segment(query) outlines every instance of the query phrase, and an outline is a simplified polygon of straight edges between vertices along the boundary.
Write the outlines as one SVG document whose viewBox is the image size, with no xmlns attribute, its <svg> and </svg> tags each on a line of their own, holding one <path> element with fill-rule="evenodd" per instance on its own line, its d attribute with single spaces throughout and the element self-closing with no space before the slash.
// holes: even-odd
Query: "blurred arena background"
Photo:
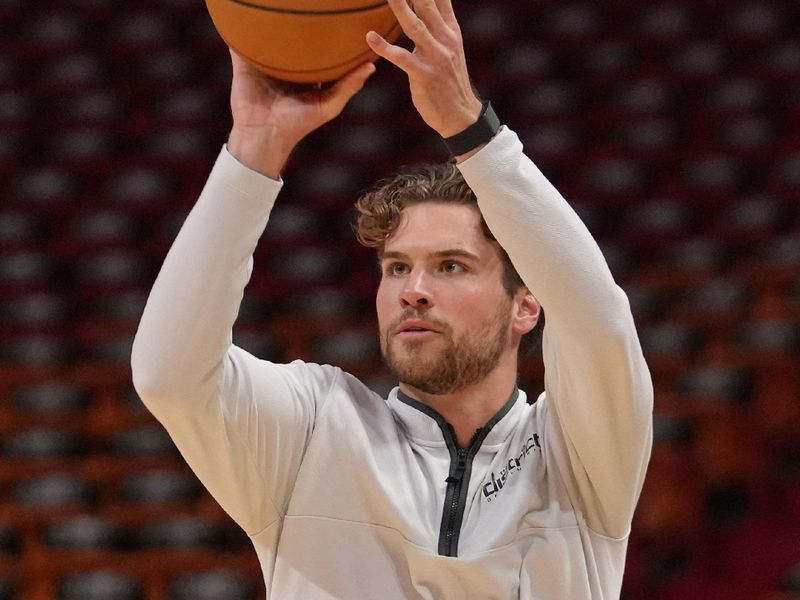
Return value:
<svg viewBox="0 0 800 600">
<path fill-rule="evenodd" d="M 634 2 L 460 0 L 456 2 L 475 85 L 523 139 L 528 152 L 575 207 L 600 242 L 617 279 L 630 298 L 656 388 L 655 447 L 632 535 L 623 594 L 625 600 L 799 600 L 800 596 L 800 43 L 800 4 L 787 0 Z M 247 600 L 264 597 L 262 577 L 248 541 L 205 492 L 132 390 L 128 363 L 132 336 L 157 269 L 211 167 L 228 130 L 229 58 L 200 0 L 61 0 L 0 0 L 0 586 L 0 600 Z M 385 62 L 343 116 L 302 144 L 285 173 L 287 184 L 260 248 L 235 333 L 236 342 L 264 358 L 335 362 L 383 390 L 391 385 L 379 361 L 372 309 L 377 273 L 372 252 L 358 247 L 350 232 L 351 204 L 357 192 L 404 163 L 445 160 L 445 150 L 412 110 L 403 78 Z M 522 385 L 536 394 L 542 387 L 541 367 L 525 367 Z"/>
</svg>

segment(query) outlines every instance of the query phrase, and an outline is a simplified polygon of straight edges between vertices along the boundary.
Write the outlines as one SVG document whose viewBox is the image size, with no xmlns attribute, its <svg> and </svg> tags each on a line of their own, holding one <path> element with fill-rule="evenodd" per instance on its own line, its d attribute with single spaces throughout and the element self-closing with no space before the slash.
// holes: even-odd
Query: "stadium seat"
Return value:
<svg viewBox="0 0 800 600">
<path fill-rule="evenodd" d="M 746 317 L 749 308 L 751 304 L 752 295 L 746 286 L 739 280 L 729 277 L 717 277 L 687 291 L 681 296 L 672 312 L 673 316 L 684 321 L 689 321 L 702 325 L 717 326 L 735 323 Z"/>
<path fill-rule="evenodd" d="M 152 505 L 180 502 L 189 502 L 197 499 L 201 492 L 200 484 L 195 477 L 183 471 L 154 470 L 124 477 L 118 485 L 117 492 L 120 499 L 127 502 L 146 503 Z"/>
<path fill-rule="evenodd" d="M 112 433 L 107 441 L 107 445 L 110 452 L 115 455 L 149 457 L 178 457 L 178 451 L 165 429 L 161 425 L 149 424 L 131 428 L 119 428 Z"/>
<path fill-rule="evenodd" d="M 99 87 L 95 89 L 84 89 L 79 92 L 61 97 L 57 114 L 66 122 L 80 123 L 84 126 L 104 124 L 108 124 L 125 118 L 128 114 L 128 105 L 123 96 L 110 89 Z"/>
<path fill-rule="evenodd" d="M 133 334 L 123 334 L 97 340 L 89 341 L 82 344 L 80 355 L 83 359 L 94 362 L 100 365 L 118 365 L 127 367 L 130 361 L 133 343 Z"/>
<path fill-rule="evenodd" d="M 675 241 L 688 236 L 699 220 L 694 209 L 689 203 L 669 198 L 654 198 L 635 203 L 629 210 L 624 211 L 619 223 L 618 236 L 628 242 L 644 249 L 660 249 Z"/>
<path fill-rule="evenodd" d="M 795 41 L 790 40 L 769 45 L 762 51 L 757 67 L 759 71 L 779 79 L 796 77 L 800 72 L 800 45 Z"/>
<path fill-rule="evenodd" d="M 49 524 L 43 531 L 43 541 L 49 548 L 68 551 L 81 550 L 114 550 L 125 549 L 129 544 L 129 534 L 124 527 L 105 517 L 86 514 Z"/>
<path fill-rule="evenodd" d="M 726 19 L 727 30 L 733 40 L 740 42 L 756 42 L 773 40 L 781 34 L 781 29 L 786 29 L 786 15 L 778 7 L 773 4 L 762 2 L 760 3 L 747 3 L 734 7 Z"/>
<path fill-rule="evenodd" d="M 321 285 L 339 280 L 345 272 L 347 261 L 345 256 L 339 248 L 332 246 L 308 246 L 298 248 L 293 252 L 276 255 L 271 263 L 271 272 L 281 283 L 290 284 L 306 284 Z"/>
<path fill-rule="evenodd" d="M 637 17 L 635 41 L 642 43 L 651 43 L 655 40 L 661 43 L 667 42 L 676 43 L 684 39 L 695 30 L 698 16 L 692 10 L 690 6 L 674 3 L 659 4 L 648 6 L 642 6 Z"/>
<path fill-rule="evenodd" d="M 170 585 L 169 590 L 169 600 L 255 600 L 255 591 L 252 581 L 241 575 L 228 571 L 216 570 L 184 573 L 176 577 Z"/>
<path fill-rule="evenodd" d="M 745 350 L 756 353 L 766 353 L 770 354 L 781 353 L 789 355 L 800 350 L 800 322 L 795 322 L 780 320 L 764 320 L 745 323 L 741 325 L 735 335 L 737 344 Z"/>
<path fill-rule="evenodd" d="M 88 389 L 69 382 L 56 380 L 39 383 L 24 384 L 17 387 L 11 395 L 11 402 L 15 409 L 21 413 L 46 414 L 77 413 L 86 409 L 91 405 L 91 395 Z"/>
<path fill-rule="evenodd" d="M 312 347 L 312 357 L 315 362 L 331 364 L 343 364 L 362 363 L 366 361 L 375 361 L 380 355 L 377 340 L 373 331 L 367 332 L 354 329 L 349 329 L 327 336 L 319 336 Z"/>
<path fill-rule="evenodd" d="M 696 326 L 682 325 L 667 320 L 650 324 L 640 332 L 640 338 L 642 347 L 646 357 L 656 360 L 665 357 L 679 357 L 687 360 L 702 347 L 703 335 Z"/>
<path fill-rule="evenodd" d="M 148 294 L 146 289 L 105 290 L 85 304 L 79 305 L 76 309 L 81 316 L 100 321 L 127 321 L 133 323 L 138 323 L 144 310 Z"/>
<path fill-rule="evenodd" d="M 56 167 L 40 167 L 29 170 L 12 184 L 12 198 L 15 198 L 15 204 L 19 207 L 34 208 L 45 208 L 49 207 L 55 210 L 63 210 L 65 207 L 63 203 L 74 197 L 80 188 L 79 178 L 74 174 Z"/>
<path fill-rule="evenodd" d="M 35 105 L 32 96 L 29 94 L 19 90 L 13 91 L 10 90 L 0 93 L 0 123 L 11 126 L 23 123 L 34 113 Z"/>
<path fill-rule="evenodd" d="M 165 202 L 175 191 L 174 179 L 163 169 L 152 167 L 129 167 L 108 177 L 103 186 L 104 195 L 112 201 L 120 205 L 133 207 L 144 204 L 155 204 Z"/>
<path fill-rule="evenodd" d="M 64 366 L 70 363 L 74 357 L 74 348 L 70 341 L 59 335 L 49 334 L 38 334 L 34 333 L 6 340 L 0 345 L 0 361 L 19 366 L 56 367 Z"/>
<path fill-rule="evenodd" d="M 27 244 L 34 242 L 39 241 L 44 237 L 45 229 L 43 221 L 34 215 L 18 210 L 9 210 L 7 209 L 0 212 L 0 247 L 7 249 L 25 249 Z"/>
<path fill-rule="evenodd" d="M 146 525 L 136 532 L 137 545 L 142 548 L 202 549 L 220 549 L 223 543 L 224 533 L 220 526 L 203 518 L 188 516 L 177 516 L 165 521 L 157 521 Z"/>
<path fill-rule="evenodd" d="M 722 81 L 712 90 L 710 108 L 713 108 L 715 112 L 724 114 L 747 113 L 752 113 L 765 109 L 770 99 L 769 90 L 763 82 L 751 77 L 741 77 L 728 81 Z"/>
<path fill-rule="evenodd" d="M 4 460 L 44 459 L 51 458 L 77 457 L 86 454 L 89 448 L 87 441 L 80 435 L 69 431 L 45 428 L 35 428 L 16 432 L 5 436 L 0 446 Z"/>
<path fill-rule="evenodd" d="M 97 490 L 93 483 L 85 479 L 65 473 L 54 473 L 46 475 L 30 478 L 19 482 L 12 490 L 12 499 L 21 506 L 43 510 L 76 505 L 87 506 L 94 501 L 97 495 Z"/>
<path fill-rule="evenodd" d="M 641 59 L 640 54 L 635 51 L 633 45 L 614 39 L 601 39 L 580 49 L 580 58 L 578 62 L 583 79 L 589 84 L 599 83 L 606 84 L 610 81 L 617 81 L 624 75 L 635 71 Z"/>
<path fill-rule="evenodd" d="M 83 284 L 100 284 L 105 286 L 120 285 L 128 285 L 135 286 L 143 283 L 149 272 L 147 263 L 138 252 L 124 249 L 107 249 L 96 252 L 74 265 L 73 272 L 78 281 Z"/>
<path fill-rule="evenodd" d="M 0 304 L 0 321 L 23 327 L 58 327 L 66 323 L 71 313 L 70 303 L 62 295 L 49 291 L 34 291 L 9 297 Z"/>
<path fill-rule="evenodd" d="M 55 89 L 60 91 L 80 88 L 86 86 L 100 85 L 105 78 L 105 66 L 99 55 L 76 51 L 53 57 L 52 61 L 43 67 L 41 75 L 42 81 L 48 82 L 51 90 Z"/>
<path fill-rule="evenodd" d="M 581 146 L 583 134 L 576 124 L 568 123 L 544 123 L 533 125 L 520 131 L 519 136 L 524 146 L 541 164 L 543 168 L 554 164 L 558 165 L 570 160 Z"/>
<path fill-rule="evenodd" d="M 345 289 L 333 287 L 320 287 L 313 290 L 299 293 L 292 300 L 290 312 L 298 316 L 304 316 L 310 319 L 314 319 L 330 317 L 359 317 L 361 307 L 354 295 Z"/>
<path fill-rule="evenodd" d="M 684 138 L 683 125 L 673 118 L 659 115 L 646 115 L 635 119 L 621 121 L 616 127 L 615 136 L 627 151 L 647 158 L 657 164 L 666 164 L 674 155 L 675 147 L 681 144 Z"/>
<path fill-rule="evenodd" d="M 545 28 L 552 40 L 556 40 L 560 43 L 585 41 L 587 39 L 594 39 L 603 26 L 603 15 L 594 6 L 587 3 L 568 3 L 551 5 L 550 10 L 546 12 L 543 18 Z"/>
<path fill-rule="evenodd" d="M 23 286 L 30 286 L 47 287 L 58 263 L 42 252 L 31 250 L 24 250 L 19 252 L 10 253 L 0 257 L 0 285 L 13 286 L 17 289 Z"/>
<path fill-rule="evenodd" d="M 97 210 L 88 210 L 77 216 L 67 223 L 65 233 L 66 241 L 81 245 L 109 245 L 116 244 L 121 245 L 134 239 L 141 229 L 140 223 L 128 213 L 119 210 L 99 209 Z"/>
<path fill-rule="evenodd" d="M 743 402 L 749 398 L 753 383 L 752 374 L 742 370 L 720 366 L 701 366 L 690 370 L 677 378 L 676 384 L 679 391 L 685 394 L 690 398 L 698 400 L 711 400 L 715 399 L 733 402 Z"/>
<path fill-rule="evenodd" d="M 120 572 L 109 570 L 96 570 L 73 573 L 64 576 L 59 584 L 57 596 L 59 600 L 145 600 L 142 583 L 135 578 Z"/>
<path fill-rule="evenodd" d="M 77 17 L 66 12 L 49 11 L 40 14 L 33 18 L 25 34 L 26 42 L 40 47 L 63 48 L 70 48 L 78 44 L 85 33 L 84 25 Z"/>
</svg>

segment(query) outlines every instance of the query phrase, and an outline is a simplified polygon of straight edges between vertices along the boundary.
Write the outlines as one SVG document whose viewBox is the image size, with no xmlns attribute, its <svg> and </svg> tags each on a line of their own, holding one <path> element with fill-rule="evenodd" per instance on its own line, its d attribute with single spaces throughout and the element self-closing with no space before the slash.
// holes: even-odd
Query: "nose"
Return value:
<svg viewBox="0 0 800 600">
<path fill-rule="evenodd" d="M 405 308 L 410 306 L 430 308 L 433 304 L 432 299 L 432 295 L 429 290 L 424 272 L 420 270 L 412 273 L 407 277 L 399 298 L 401 306 Z"/>
</svg>

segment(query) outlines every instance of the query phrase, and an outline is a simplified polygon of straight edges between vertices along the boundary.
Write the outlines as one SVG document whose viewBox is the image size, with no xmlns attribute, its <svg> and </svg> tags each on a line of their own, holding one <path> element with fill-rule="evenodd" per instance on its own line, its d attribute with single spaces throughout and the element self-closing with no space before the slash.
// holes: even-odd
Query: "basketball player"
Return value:
<svg viewBox="0 0 800 600">
<path fill-rule="evenodd" d="M 369 33 L 370 48 L 408 74 L 413 102 L 423 120 L 448 143 L 457 165 L 423 169 L 382 184 L 359 200 L 359 238 L 377 249 L 382 271 L 376 302 L 382 353 L 400 384 L 384 399 L 335 366 L 264 362 L 231 344 L 231 331 L 251 269 L 252 255 L 281 187 L 280 172 L 293 147 L 311 131 L 335 117 L 375 69 L 371 64 L 358 68 L 328 90 L 288 95 L 233 54 L 232 130 L 203 191 L 165 260 L 141 321 L 132 357 L 134 382 L 144 402 L 162 422 L 201 481 L 250 537 L 261 562 L 270 599 L 369 599 L 618 599 L 632 517 L 652 447 L 652 387 L 625 294 L 615 283 L 596 243 L 574 212 L 525 155 L 515 133 L 498 123 L 470 86 L 459 29 L 449 0 L 388 0 L 415 50 L 408 51 Z M 543 306 L 548 315 L 543 337 L 546 388 L 533 404 L 516 384 L 520 339 L 536 327 Z"/>
</svg>

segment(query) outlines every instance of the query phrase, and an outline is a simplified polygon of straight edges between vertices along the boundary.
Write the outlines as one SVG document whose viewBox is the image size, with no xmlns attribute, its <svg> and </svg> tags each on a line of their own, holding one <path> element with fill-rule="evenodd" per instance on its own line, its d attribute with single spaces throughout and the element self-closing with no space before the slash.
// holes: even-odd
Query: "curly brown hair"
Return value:
<svg viewBox="0 0 800 600">
<path fill-rule="evenodd" d="M 386 241 L 395 231 L 399 225 L 402 212 L 407 206 L 426 202 L 449 203 L 478 207 L 477 198 L 454 163 L 450 162 L 436 165 L 423 165 L 405 169 L 393 176 L 379 181 L 369 190 L 361 195 L 355 203 L 356 217 L 354 228 L 356 237 L 362 245 L 376 249 L 380 258 Z M 498 242 L 481 215 L 481 228 L 487 239 L 495 243 L 501 255 L 503 266 L 502 284 L 509 297 L 513 297 L 519 288 L 525 285 L 504 249 Z M 544 324 L 544 312 L 542 311 L 535 328 L 523 338 L 520 349 L 529 350 L 538 346 Z"/>
</svg>

